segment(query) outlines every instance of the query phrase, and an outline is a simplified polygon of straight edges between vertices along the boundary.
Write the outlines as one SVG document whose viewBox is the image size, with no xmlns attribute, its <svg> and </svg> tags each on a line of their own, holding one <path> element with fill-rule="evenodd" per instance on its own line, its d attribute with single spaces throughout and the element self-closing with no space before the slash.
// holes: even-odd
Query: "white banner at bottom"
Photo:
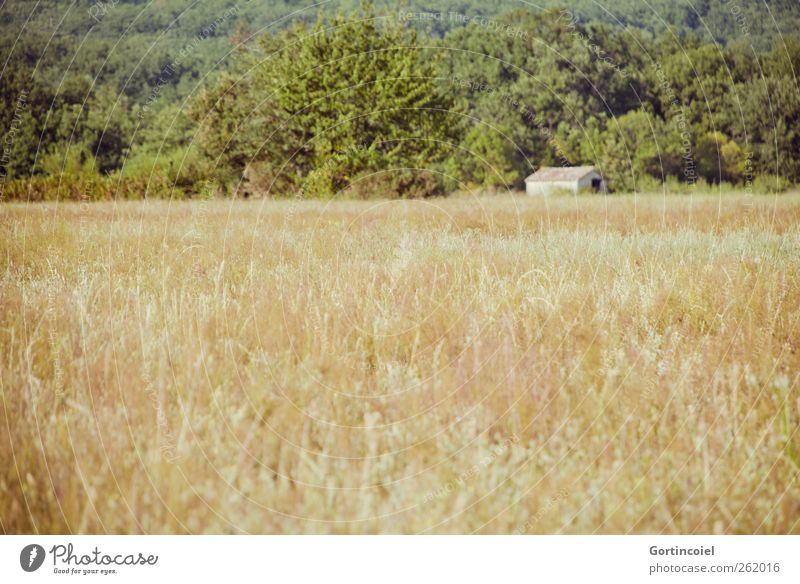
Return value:
<svg viewBox="0 0 800 584">
<path fill-rule="evenodd" d="M 512 581 L 545 582 L 551 581 L 632 582 L 800 582 L 800 536 L 66 536 L 29 536 L 0 536 L 0 582 L 137 582 L 186 581 L 187 577 L 234 582 L 258 579 L 277 582 L 389 583 L 410 584 L 429 582 L 479 583 Z"/>
</svg>

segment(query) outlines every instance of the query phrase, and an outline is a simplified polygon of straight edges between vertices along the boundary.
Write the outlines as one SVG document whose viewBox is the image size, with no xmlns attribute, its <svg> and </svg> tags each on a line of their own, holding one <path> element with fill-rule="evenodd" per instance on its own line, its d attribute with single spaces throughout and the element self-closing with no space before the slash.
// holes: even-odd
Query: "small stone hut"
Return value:
<svg viewBox="0 0 800 584">
<path fill-rule="evenodd" d="M 525 179 L 527 194 L 531 196 L 547 196 L 557 190 L 565 190 L 575 193 L 586 191 L 601 193 L 607 193 L 607 183 L 594 166 L 580 166 L 578 167 L 542 167 Z"/>
</svg>

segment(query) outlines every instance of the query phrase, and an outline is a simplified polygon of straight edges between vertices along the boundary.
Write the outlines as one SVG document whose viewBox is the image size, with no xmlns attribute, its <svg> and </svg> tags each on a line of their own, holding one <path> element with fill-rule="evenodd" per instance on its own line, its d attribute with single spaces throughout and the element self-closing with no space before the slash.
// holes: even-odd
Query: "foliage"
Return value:
<svg viewBox="0 0 800 584">
<path fill-rule="evenodd" d="M 80 174 L 65 174 L 61 175 L 36 176 L 32 178 L 11 180 L 4 185 L 3 200 L 32 202 L 53 201 L 71 201 L 78 202 L 112 200 L 139 200 L 147 198 L 158 199 L 181 199 L 186 197 L 188 193 L 176 187 L 167 178 L 156 175 L 151 177 L 143 176 L 127 177 L 119 176 L 103 176 Z"/>
<path fill-rule="evenodd" d="M 328 22 L 319 21 L 313 29 L 294 27 L 275 37 L 267 35 L 260 40 L 260 52 L 244 55 L 249 74 L 241 83 L 229 76 L 196 103 L 191 115 L 201 125 L 199 139 L 208 156 L 215 159 L 223 177 L 244 173 L 247 179 L 268 183 L 267 195 L 298 190 L 306 197 L 328 197 L 347 188 L 356 176 L 392 168 L 424 169 L 438 164 L 457 137 L 451 130 L 451 100 L 436 89 L 434 64 L 423 60 L 414 33 L 392 24 L 380 27 L 367 7 L 364 13 L 348 18 L 338 14 Z M 402 189 L 406 180 L 395 182 Z"/>
<path fill-rule="evenodd" d="M 762 5 L 709 0 L 693 7 L 655 0 L 646 7 L 628 0 L 614 4 L 614 18 L 592 0 L 575 0 L 566 11 L 557 0 L 507 12 L 516 4 L 447 0 L 433 9 L 416 0 L 398 8 L 379 1 L 377 13 L 360 11 L 355 0 L 346 0 L 314 9 L 299 9 L 292 0 L 265 3 L 213 0 L 187 6 L 183 0 L 162 0 L 155 11 L 148 3 L 86 1 L 43 0 L 34 4 L 8 1 L 0 11 L 0 50 L 7 59 L 0 85 L 0 131 L 4 137 L 0 174 L 4 188 L 15 179 L 40 176 L 85 177 L 89 175 L 160 176 L 189 196 L 197 196 L 210 178 L 227 194 L 299 193 L 306 198 L 344 193 L 354 180 L 385 169 L 424 168 L 433 172 L 415 178 L 440 189 L 521 187 L 525 176 L 541 165 L 598 165 L 616 190 L 628 190 L 652 182 L 728 182 L 739 187 L 800 182 L 800 89 L 800 39 L 792 33 L 800 19 L 800 4 L 783 2 L 769 7 L 778 27 L 771 31 Z M 333 4 L 352 16 L 331 14 Z M 394 189 L 415 183 L 397 179 Z"/>
<path fill-rule="evenodd" d="M 492 167 L 513 169 L 519 187 L 523 176 L 540 166 L 596 165 L 616 191 L 628 191 L 671 179 L 694 185 L 701 180 L 751 186 L 756 175 L 776 173 L 791 182 L 800 182 L 799 144 L 796 120 L 800 118 L 800 90 L 788 72 L 800 70 L 800 50 L 796 41 L 761 56 L 743 44 L 720 47 L 705 43 L 699 37 L 651 36 L 633 30 L 620 34 L 601 26 L 582 24 L 568 11 L 531 12 L 519 11 L 500 18 L 493 29 L 476 22 L 447 34 L 441 44 L 449 57 L 442 62 L 443 85 L 452 92 L 465 115 L 463 123 L 466 127 L 464 146 L 484 145 L 470 161 L 456 152 L 450 166 L 458 170 L 461 179 L 486 186 L 502 186 L 506 180 L 503 176 L 476 176 L 479 158 L 491 149 Z M 498 35 L 500 24 L 518 32 L 513 35 Z M 514 148 L 504 148 L 503 137 L 511 136 Z M 762 78 L 758 70 L 760 60 L 770 77 Z"/>
</svg>

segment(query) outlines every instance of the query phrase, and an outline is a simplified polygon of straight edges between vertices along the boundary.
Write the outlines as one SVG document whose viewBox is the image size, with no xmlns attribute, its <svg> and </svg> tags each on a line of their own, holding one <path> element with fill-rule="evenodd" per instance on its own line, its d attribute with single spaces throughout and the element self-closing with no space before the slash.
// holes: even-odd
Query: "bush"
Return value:
<svg viewBox="0 0 800 584">
<path fill-rule="evenodd" d="M 175 198 L 183 198 L 187 195 L 181 188 L 173 188 L 172 184 L 166 177 L 154 175 L 149 181 L 146 176 L 127 177 L 116 174 L 107 176 L 73 176 L 69 175 L 51 176 L 38 176 L 28 179 L 13 180 L 5 184 L 2 194 L 2 200 L 9 201 L 39 202 L 46 201 L 89 201 L 112 200 L 136 200 L 146 198 L 160 199 Z"/>
<path fill-rule="evenodd" d="M 365 185 L 348 189 L 350 182 L 382 168 L 423 167 L 443 162 L 460 136 L 451 94 L 439 90 L 434 62 L 425 57 L 414 33 L 393 20 L 374 19 L 370 8 L 365 5 L 362 13 L 322 20 L 311 30 L 299 24 L 276 35 L 261 35 L 258 47 L 269 59 L 242 52 L 240 65 L 250 72 L 242 85 L 226 75 L 217 84 L 194 100 L 190 114 L 199 125 L 198 141 L 208 158 L 219 161 L 218 178 L 229 180 L 247 175 L 246 191 L 283 195 L 299 191 L 303 197 L 330 197 L 347 189 L 359 197 L 369 193 Z M 399 175 L 392 178 L 368 179 L 398 196 L 428 196 L 437 189 L 430 178 Z"/>
<path fill-rule="evenodd" d="M 148 197 L 153 196 L 149 191 L 154 188 L 160 195 L 165 185 L 173 185 L 185 193 L 194 194 L 199 194 L 207 177 L 214 173 L 211 162 L 194 148 L 178 147 L 160 154 L 151 152 L 138 152 L 133 155 L 126 165 L 122 175 L 133 184 L 147 184 L 149 180 Z"/>
<path fill-rule="evenodd" d="M 379 197 L 396 198 L 422 198 L 440 195 L 444 194 L 444 187 L 442 178 L 440 174 L 426 170 L 396 169 L 358 175 L 344 192 L 346 198 L 366 199 Z"/>
<path fill-rule="evenodd" d="M 757 194 L 772 193 L 781 193 L 786 191 L 790 188 L 791 184 L 786 178 L 780 176 L 768 174 L 761 175 L 758 175 L 754 178 L 752 186 L 752 191 Z"/>
</svg>

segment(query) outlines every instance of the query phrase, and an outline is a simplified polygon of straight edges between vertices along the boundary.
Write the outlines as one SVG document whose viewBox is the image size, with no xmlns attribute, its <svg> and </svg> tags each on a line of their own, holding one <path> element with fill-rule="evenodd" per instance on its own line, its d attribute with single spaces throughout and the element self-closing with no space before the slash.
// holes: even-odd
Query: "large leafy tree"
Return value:
<svg viewBox="0 0 800 584">
<path fill-rule="evenodd" d="M 347 17 L 338 15 L 309 29 L 299 25 L 276 36 L 266 35 L 260 39 L 258 52 L 247 53 L 239 67 L 246 72 L 239 78 L 228 78 L 196 104 L 192 114 L 201 124 L 200 139 L 210 157 L 218 160 L 221 173 L 243 173 L 247 180 L 273 195 L 300 193 L 306 196 L 333 196 L 363 177 L 388 170 L 405 174 L 435 169 L 457 142 L 452 100 L 437 88 L 435 67 L 430 58 L 424 60 L 413 31 L 375 17 L 367 6 L 362 13 Z M 374 196 L 421 194 L 412 179 L 393 183 L 408 192 L 378 193 Z M 428 172 L 423 184 L 432 184 Z"/>
</svg>

